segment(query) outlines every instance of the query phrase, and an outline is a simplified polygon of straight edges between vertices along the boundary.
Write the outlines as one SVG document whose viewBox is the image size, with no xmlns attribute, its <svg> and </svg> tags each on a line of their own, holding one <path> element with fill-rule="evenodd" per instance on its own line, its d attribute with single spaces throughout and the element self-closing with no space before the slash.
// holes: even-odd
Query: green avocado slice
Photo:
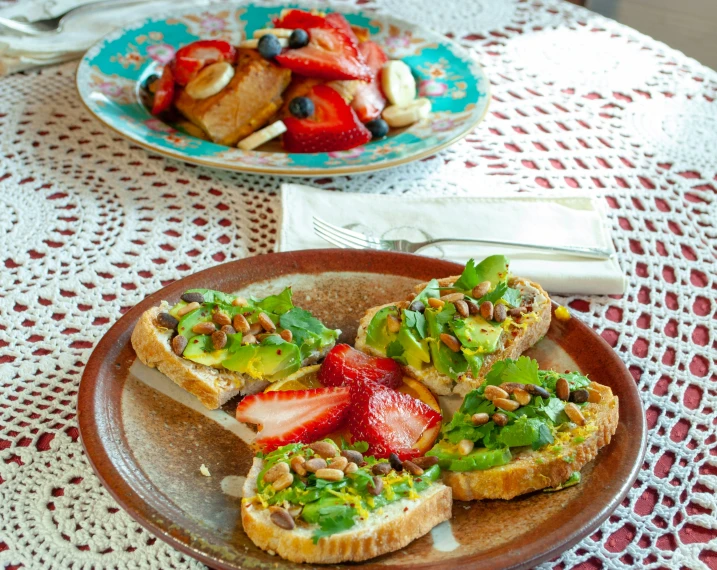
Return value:
<svg viewBox="0 0 717 570">
<path fill-rule="evenodd" d="M 249 345 L 241 346 L 232 351 L 230 356 L 221 363 L 226 369 L 246 374 L 255 379 L 265 379 L 272 382 L 285 377 L 297 371 L 301 365 L 301 356 L 299 347 L 292 343 L 288 343 L 276 335 L 268 336 L 260 345 Z"/>
<path fill-rule="evenodd" d="M 507 448 L 490 449 L 482 448 L 477 448 L 467 455 L 461 455 L 455 446 L 446 441 L 440 441 L 425 455 L 437 457 L 441 468 L 451 471 L 464 471 L 485 470 L 497 466 L 504 465 L 510 462 L 512 458 L 511 451 Z"/>
<path fill-rule="evenodd" d="M 419 369 L 426 363 L 430 363 L 430 354 L 427 341 L 418 339 L 404 321 L 401 325 L 397 339 L 404 349 L 403 356 L 409 366 Z"/>
<path fill-rule="evenodd" d="M 464 348 L 475 349 L 471 352 L 484 353 L 486 354 L 495 352 L 497 350 L 503 330 L 501 326 L 490 323 L 482 317 L 475 315 L 463 319 L 451 321 L 449 326 Z"/>
<path fill-rule="evenodd" d="M 398 308 L 394 306 L 389 306 L 381 309 L 375 314 L 368 326 L 366 336 L 366 343 L 372 347 L 382 351 L 384 354 L 386 351 L 386 347 L 393 341 L 397 340 L 398 334 L 389 331 L 387 325 L 387 316 L 392 315 L 398 318 Z"/>
</svg>

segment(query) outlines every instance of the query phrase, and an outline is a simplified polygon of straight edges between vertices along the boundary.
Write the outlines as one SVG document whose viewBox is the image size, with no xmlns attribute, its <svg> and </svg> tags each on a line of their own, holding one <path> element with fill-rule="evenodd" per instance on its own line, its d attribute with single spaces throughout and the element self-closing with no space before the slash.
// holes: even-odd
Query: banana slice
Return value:
<svg viewBox="0 0 717 570">
<path fill-rule="evenodd" d="M 237 144 L 238 148 L 245 150 L 252 150 L 284 133 L 287 129 L 283 121 L 279 120 L 264 128 L 246 137 Z"/>
<path fill-rule="evenodd" d="M 246 40 L 240 43 L 238 47 L 246 49 L 258 49 L 258 42 L 260 38 L 253 38 L 255 39 Z M 289 43 L 288 38 L 282 37 L 277 37 L 278 41 L 282 48 L 288 47 Z"/>
<path fill-rule="evenodd" d="M 188 83 L 185 88 L 186 93 L 193 98 L 199 100 L 208 98 L 218 93 L 230 83 L 235 73 L 233 66 L 227 62 L 217 62 L 206 67 L 199 72 L 199 74 Z"/>
<path fill-rule="evenodd" d="M 293 32 L 293 29 L 279 28 L 263 28 L 265 29 L 260 29 L 253 32 L 253 37 L 257 39 L 267 34 L 276 36 L 278 38 L 289 38 Z"/>
<path fill-rule="evenodd" d="M 396 105 L 392 105 L 385 108 L 382 114 L 383 118 L 389 126 L 394 128 L 407 126 L 417 122 L 427 117 L 431 111 L 431 101 L 425 98 L 421 98 L 412 100 L 408 105 L 402 106 Z"/>
<path fill-rule="evenodd" d="M 387 62 L 382 69 L 381 77 L 383 90 L 389 100 L 393 105 L 406 106 L 416 98 L 416 83 L 409 67 L 403 61 L 397 60 L 393 60 Z"/>
</svg>

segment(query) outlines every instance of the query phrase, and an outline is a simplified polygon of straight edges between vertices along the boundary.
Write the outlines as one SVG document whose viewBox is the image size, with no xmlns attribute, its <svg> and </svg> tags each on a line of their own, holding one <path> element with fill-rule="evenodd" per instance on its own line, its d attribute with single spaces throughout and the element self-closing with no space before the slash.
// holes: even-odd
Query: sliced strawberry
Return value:
<svg viewBox="0 0 717 570">
<path fill-rule="evenodd" d="M 348 388 L 318 388 L 320 389 L 264 392 L 245 397 L 237 406 L 236 417 L 238 421 L 259 425 L 259 430 L 256 442 L 265 452 L 290 443 L 310 443 L 322 438 L 339 427 L 345 418 L 350 402 L 350 393 Z"/>
<path fill-rule="evenodd" d="M 371 41 L 367 41 L 359 44 L 359 51 L 363 57 L 368 67 L 371 69 L 372 77 L 369 83 L 361 85 L 357 91 L 351 103 L 351 107 L 355 110 L 360 120 L 364 123 L 368 122 L 378 117 L 386 106 L 386 99 L 381 89 L 381 71 L 384 64 L 389 60 L 379 45 Z"/>
<path fill-rule="evenodd" d="M 174 67 L 175 81 L 180 85 L 186 85 L 204 66 L 221 61 L 227 61 L 233 63 L 236 55 L 236 51 L 234 47 L 226 41 L 220 40 L 201 40 L 190 43 L 178 50 L 175 56 Z"/>
<path fill-rule="evenodd" d="M 318 373 L 318 378 L 323 386 L 360 386 L 370 383 L 376 383 L 394 389 L 402 385 L 403 381 L 403 373 L 399 364 L 391 358 L 370 356 L 345 344 L 337 344 L 327 355 Z"/>
<path fill-rule="evenodd" d="M 283 147 L 287 152 L 308 153 L 339 151 L 353 148 L 366 143 L 371 139 L 371 135 L 367 128 L 361 123 L 355 113 L 334 89 L 325 85 L 315 85 L 306 95 L 313 101 L 315 110 L 311 117 L 304 119 L 299 119 L 295 117 L 285 117 L 284 122 L 287 130 L 283 136 Z"/>
<path fill-rule="evenodd" d="M 326 23 L 337 29 L 343 30 L 352 42 L 354 46 L 359 46 L 359 41 L 355 33 L 350 24 L 341 13 L 333 12 L 328 14 L 325 18 Z"/>
<path fill-rule="evenodd" d="M 343 30 L 331 27 L 315 27 L 308 30 L 310 40 L 307 46 L 297 49 L 286 50 L 274 59 L 279 65 L 302 75 L 330 80 L 353 79 L 367 81 L 371 80 L 371 71 L 364 63 L 362 57 L 353 41 Z"/>
<path fill-rule="evenodd" d="M 359 389 L 351 388 L 352 403 L 349 413 L 348 427 L 354 441 L 365 441 L 370 445 L 366 454 L 386 458 L 392 451 L 402 459 L 416 457 L 426 451 L 414 448 L 421 438 L 424 432 L 439 424 L 442 418 L 441 414 L 426 404 L 407 394 L 375 384 Z"/>
<path fill-rule="evenodd" d="M 151 112 L 152 114 L 157 115 L 165 111 L 171 107 L 174 98 L 175 86 L 174 76 L 170 66 L 166 65 L 160 77 L 157 81 L 156 89 L 154 95 L 153 106 Z"/>
<path fill-rule="evenodd" d="M 273 21 L 275 27 L 287 29 L 302 29 L 307 30 L 318 27 L 326 27 L 330 25 L 326 21 L 326 17 L 306 11 L 297 9 L 290 9 L 285 12 L 281 18 L 275 18 Z"/>
</svg>

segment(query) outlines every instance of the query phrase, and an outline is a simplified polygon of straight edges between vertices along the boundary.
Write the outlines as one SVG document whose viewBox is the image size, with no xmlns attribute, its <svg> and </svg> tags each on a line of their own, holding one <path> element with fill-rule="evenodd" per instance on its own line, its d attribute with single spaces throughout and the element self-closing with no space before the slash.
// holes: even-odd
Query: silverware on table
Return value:
<svg viewBox="0 0 717 570">
<path fill-rule="evenodd" d="M 0 25 L 19 33 L 29 35 L 41 35 L 60 32 L 65 19 L 72 14 L 81 10 L 86 12 L 108 7 L 122 7 L 130 5 L 146 3 L 148 0 L 102 0 L 95 2 L 90 2 L 79 5 L 55 17 L 33 21 L 34 22 L 25 22 L 8 18 L 0 17 Z"/>
<path fill-rule="evenodd" d="M 414 242 L 398 239 L 379 239 L 354 231 L 333 225 L 317 217 L 313 217 L 313 225 L 315 234 L 328 242 L 341 248 L 356 249 L 370 249 L 411 253 L 415 253 L 424 248 L 440 244 L 473 244 L 494 245 L 516 247 L 554 253 L 566 254 L 578 257 L 597 259 L 610 259 L 614 253 L 606 249 L 569 246 L 553 246 L 530 243 L 523 243 L 505 240 L 478 239 L 466 238 L 441 238 L 420 242 Z"/>
</svg>

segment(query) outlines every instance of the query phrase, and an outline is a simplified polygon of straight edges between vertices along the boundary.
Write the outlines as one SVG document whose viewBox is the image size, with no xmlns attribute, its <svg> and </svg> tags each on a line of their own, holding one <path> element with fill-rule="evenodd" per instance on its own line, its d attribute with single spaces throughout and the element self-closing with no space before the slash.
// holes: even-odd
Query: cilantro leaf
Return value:
<svg viewBox="0 0 717 570">
<path fill-rule="evenodd" d="M 578 372 L 560 373 L 550 370 L 541 371 L 539 373 L 540 378 L 543 386 L 549 390 L 554 392 L 558 379 L 563 378 L 567 380 L 571 390 L 572 390 L 588 387 L 591 381 L 585 376 Z"/>
<path fill-rule="evenodd" d="M 496 362 L 486 376 L 486 385 L 499 385 L 505 382 L 514 382 L 526 384 L 540 384 L 537 361 L 525 356 L 521 356 L 515 361 L 508 359 Z"/>
<path fill-rule="evenodd" d="M 522 297 L 521 293 L 518 289 L 507 287 L 501 298 L 504 301 L 511 307 L 519 307 L 522 301 Z"/>
<path fill-rule="evenodd" d="M 403 356 L 405 350 L 401 343 L 398 340 L 390 342 L 386 348 L 386 356 L 395 360 L 405 365 L 407 360 Z"/>
<path fill-rule="evenodd" d="M 407 326 L 411 328 L 415 329 L 421 339 L 427 338 L 427 326 L 424 314 L 419 312 L 406 309 L 403 312 L 403 316 Z"/>
<path fill-rule="evenodd" d="M 294 308 L 292 301 L 292 292 L 289 286 L 278 295 L 273 295 L 260 300 L 251 299 L 255 304 L 264 311 L 278 315 L 285 313 Z"/>
<path fill-rule="evenodd" d="M 545 422 L 541 422 L 538 428 L 538 435 L 537 439 L 533 441 L 532 446 L 532 450 L 537 450 L 541 448 L 546 445 L 553 443 L 554 439 L 551 431 L 549 427 Z"/>
<path fill-rule="evenodd" d="M 561 400 L 557 398 L 551 398 L 547 400 L 547 402 L 538 406 L 536 400 L 536 412 L 550 420 L 555 425 L 559 425 L 568 421 L 570 421 L 564 411 L 564 407 L 565 403 Z"/>
<path fill-rule="evenodd" d="M 471 291 L 478 283 L 478 276 L 476 270 L 476 265 L 474 259 L 469 259 L 459 279 L 454 283 L 453 287 L 463 291 Z"/>
<path fill-rule="evenodd" d="M 279 323 L 282 328 L 292 331 L 292 341 L 300 347 L 302 359 L 306 358 L 314 352 L 319 350 L 324 346 L 329 344 L 338 337 L 337 331 L 327 328 L 309 312 L 300 308 L 293 308 L 281 315 L 279 319 Z"/>
<path fill-rule="evenodd" d="M 440 288 L 437 280 L 433 278 L 412 302 L 421 301 L 425 305 L 428 299 L 433 297 L 437 298 L 440 297 Z"/>
</svg>

